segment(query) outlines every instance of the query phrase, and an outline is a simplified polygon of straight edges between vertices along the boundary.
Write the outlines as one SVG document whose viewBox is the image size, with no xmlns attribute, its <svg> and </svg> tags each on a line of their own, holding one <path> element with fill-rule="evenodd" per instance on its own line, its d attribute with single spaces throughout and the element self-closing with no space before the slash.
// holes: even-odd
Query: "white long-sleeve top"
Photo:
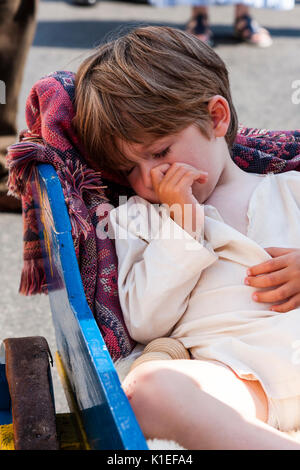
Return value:
<svg viewBox="0 0 300 470">
<path fill-rule="evenodd" d="M 109 218 L 110 232 L 114 236 L 118 262 L 118 279 L 119 299 L 129 333 L 137 342 L 145 344 L 158 337 L 170 336 L 181 341 L 195 359 L 220 361 L 233 369 L 240 377 L 252 380 L 260 380 L 267 394 L 274 398 L 284 398 L 300 394 L 300 308 L 284 313 L 269 311 L 270 304 L 252 301 L 252 293 L 260 289 L 243 284 L 247 268 L 272 258 L 262 247 L 275 246 L 289 248 L 300 248 L 300 173 L 291 171 L 286 173 L 265 175 L 256 187 L 250 199 L 247 214 L 249 220 L 247 237 L 226 223 L 213 205 L 202 205 L 204 222 L 202 235 L 196 240 L 172 220 L 163 205 L 154 205 L 138 196 L 133 196 L 124 204 L 110 211 Z"/>
</svg>

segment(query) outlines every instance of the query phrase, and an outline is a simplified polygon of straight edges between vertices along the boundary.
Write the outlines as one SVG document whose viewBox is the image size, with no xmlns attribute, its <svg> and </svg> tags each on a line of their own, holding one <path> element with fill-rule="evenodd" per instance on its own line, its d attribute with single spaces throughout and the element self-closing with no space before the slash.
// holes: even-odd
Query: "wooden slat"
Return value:
<svg viewBox="0 0 300 470">
<path fill-rule="evenodd" d="M 77 426 L 77 421 L 72 413 L 61 413 L 56 415 L 56 424 L 57 434 L 59 445 L 59 450 L 87 450 L 84 444 L 81 439 L 81 435 L 79 430 Z M 0 425 L 0 451 L 15 450 L 13 425 L 12 423 L 5 425 Z"/>
<path fill-rule="evenodd" d="M 55 412 L 53 398 L 51 376 L 49 361 L 49 347 L 44 337 L 35 337 L 9 338 L 4 340 L 6 361 L 6 375 L 8 383 L 12 406 L 12 411 L 14 438 L 14 442 L 16 450 L 58 450 L 58 443 L 56 433 Z"/>
<path fill-rule="evenodd" d="M 79 407 L 70 382 L 67 374 L 64 368 L 63 363 L 60 356 L 57 351 L 55 356 L 57 368 L 60 378 L 70 410 L 72 415 L 72 419 L 74 422 L 73 428 L 76 426 L 78 437 L 77 439 L 80 443 L 80 447 L 86 450 L 90 450 L 90 446 L 88 442 L 85 430 L 83 424 Z M 62 438 L 59 439 L 62 441 Z"/>
<path fill-rule="evenodd" d="M 65 370 L 76 398 L 87 439 L 91 449 L 144 449 L 148 449 L 147 444 L 128 400 L 122 388 L 114 365 L 102 336 L 86 300 L 75 253 L 71 231 L 71 226 L 60 183 L 53 166 L 42 164 L 38 165 L 39 181 L 34 190 L 36 200 L 40 205 L 40 223 L 41 231 L 40 236 L 44 241 L 45 266 L 51 307 L 58 351 Z"/>
</svg>

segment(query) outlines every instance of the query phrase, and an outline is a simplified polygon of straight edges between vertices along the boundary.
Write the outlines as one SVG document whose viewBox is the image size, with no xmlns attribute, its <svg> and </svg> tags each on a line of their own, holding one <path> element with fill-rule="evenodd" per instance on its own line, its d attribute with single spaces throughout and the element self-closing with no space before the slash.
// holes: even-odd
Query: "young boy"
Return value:
<svg viewBox="0 0 300 470">
<path fill-rule="evenodd" d="M 262 175 L 246 173 L 232 162 L 230 152 L 237 130 L 237 117 L 231 98 L 227 70 L 221 59 L 205 44 L 184 32 L 166 27 L 143 27 L 103 46 L 82 64 L 77 73 L 75 124 L 94 166 L 113 169 L 126 176 L 136 195 L 109 213 L 110 230 L 115 239 L 119 265 L 118 285 L 120 302 L 128 329 L 134 339 L 145 344 L 157 337 L 170 336 L 179 340 L 191 353 L 194 361 L 155 361 L 138 366 L 126 378 L 123 385 L 146 437 L 172 438 L 187 448 L 247 448 L 300 449 L 299 445 L 276 430 L 298 429 L 300 425 L 300 366 L 294 355 L 300 336 L 299 305 L 289 303 L 299 292 L 290 270 L 284 268 L 277 277 L 276 271 L 269 285 L 280 288 L 259 293 L 263 307 L 251 297 L 255 289 L 244 282 L 247 268 L 269 262 L 276 247 L 284 246 L 289 253 L 299 253 L 300 243 L 300 175 L 296 172 Z M 285 301 L 289 312 L 282 316 L 272 304 L 275 290 L 279 301 Z"/>
</svg>

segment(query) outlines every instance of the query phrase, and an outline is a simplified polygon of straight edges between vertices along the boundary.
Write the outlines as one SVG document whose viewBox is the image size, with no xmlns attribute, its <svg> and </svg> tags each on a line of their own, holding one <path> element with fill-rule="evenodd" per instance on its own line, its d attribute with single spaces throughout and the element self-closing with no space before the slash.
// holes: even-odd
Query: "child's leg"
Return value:
<svg viewBox="0 0 300 470">
<path fill-rule="evenodd" d="M 267 399 L 259 383 L 240 380 L 229 368 L 209 362 L 193 360 L 188 361 L 180 360 L 173 361 L 154 361 L 141 364 L 128 374 L 122 385 L 127 395 L 146 438 L 157 438 L 174 440 L 187 449 L 283 449 L 300 449 L 300 444 L 278 431 L 264 423 L 268 417 Z"/>
</svg>

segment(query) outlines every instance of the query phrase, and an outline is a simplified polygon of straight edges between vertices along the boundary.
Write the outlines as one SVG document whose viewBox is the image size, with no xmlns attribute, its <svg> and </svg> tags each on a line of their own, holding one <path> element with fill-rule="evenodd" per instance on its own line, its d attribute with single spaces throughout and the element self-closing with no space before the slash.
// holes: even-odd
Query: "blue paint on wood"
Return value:
<svg viewBox="0 0 300 470">
<path fill-rule="evenodd" d="M 44 260 L 51 308 L 55 330 L 57 346 L 80 408 L 85 429 L 91 449 L 107 449 L 148 450 L 147 444 L 128 400 L 122 388 L 112 360 L 102 336 L 86 300 L 71 234 L 71 226 L 60 183 L 55 171 L 51 165 L 39 164 L 38 168 L 39 180 L 37 184 L 33 183 L 34 199 L 39 202 L 40 208 L 37 212 L 41 227 L 40 238 L 43 244 Z"/>
<path fill-rule="evenodd" d="M 5 364 L 0 364 L 0 425 L 3 425 L 12 423 L 11 402 L 8 385 L 5 372 Z"/>
</svg>

